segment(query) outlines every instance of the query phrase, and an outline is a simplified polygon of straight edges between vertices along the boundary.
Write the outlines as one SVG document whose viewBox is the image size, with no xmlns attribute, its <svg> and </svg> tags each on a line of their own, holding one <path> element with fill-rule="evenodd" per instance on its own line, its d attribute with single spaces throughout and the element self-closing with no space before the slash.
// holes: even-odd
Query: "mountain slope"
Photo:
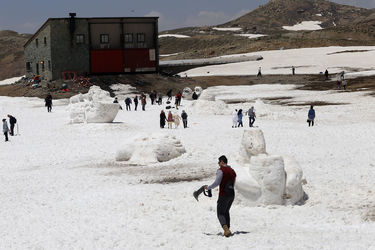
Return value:
<svg viewBox="0 0 375 250">
<path fill-rule="evenodd" d="M 24 75 L 24 56 L 23 47 L 24 43 L 28 40 L 31 35 L 27 34 L 20 34 L 13 31 L 5 30 L 0 32 L 0 80 L 6 79 L 12 77 Z"/>
</svg>

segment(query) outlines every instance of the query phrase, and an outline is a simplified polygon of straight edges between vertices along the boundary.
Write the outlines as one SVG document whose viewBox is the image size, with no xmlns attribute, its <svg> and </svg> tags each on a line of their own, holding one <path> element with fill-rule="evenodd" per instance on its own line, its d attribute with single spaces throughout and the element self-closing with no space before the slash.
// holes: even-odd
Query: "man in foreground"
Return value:
<svg viewBox="0 0 375 250">
<path fill-rule="evenodd" d="M 217 203 L 217 216 L 222 227 L 224 231 L 224 236 L 228 237 L 231 236 L 230 225 L 230 216 L 229 211 L 233 202 L 235 197 L 234 186 L 236 178 L 236 174 L 234 170 L 227 164 L 228 160 L 227 160 L 226 156 L 223 155 L 219 157 L 219 161 L 218 163 L 220 167 L 217 171 L 216 179 L 215 179 L 214 183 L 209 186 L 204 187 L 208 190 L 214 189 L 219 185 L 219 195 Z"/>
</svg>

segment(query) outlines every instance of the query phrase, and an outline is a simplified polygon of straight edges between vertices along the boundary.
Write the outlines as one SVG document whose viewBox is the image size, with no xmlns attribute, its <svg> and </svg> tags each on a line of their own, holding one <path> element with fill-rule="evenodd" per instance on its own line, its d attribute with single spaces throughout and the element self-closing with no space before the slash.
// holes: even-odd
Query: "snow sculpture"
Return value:
<svg viewBox="0 0 375 250">
<path fill-rule="evenodd" d="M 185 153 L 186 151 L 180 141 L 175 136 L 163 135 L 159 135 L 155 134 L 151 136 L 145 136 L 132 140 L 130 144 L 124 149 L 118 151 L 116 155 L 116 161 L 125 161 L 130 164 L 139 165 L 143 165 L 156 163 L 161 162 L 165 162 L 178 157 Z"/>
<path fill-rule="evenodd" d="M 108 123 L 113 122 L 119 110 L 119 103 L 114 103 L 108 92 L 103 90 L 97 86 L 91 86 L 87 94 L 79 94 L 71 97 L 69 106 L 70 118 L 70 123 L 81 123 L 85 122 L 90 123 Z"/>
<path fill-rule="evenodd" d="M 199 96 L 200 96 L 203 90 L 202 87 L 198 86 L 197 85 L 194 89 L 194 92 Z"/>
<path fill-rule="evenodd" d="M 192 99 L 192 95 L 193 91 L 192 92 L 191 88 L 187 87 L 186 86 L 183 90 L 182 94 L 185 99 L 189 99 L 190 100 Z"/>
<path fill-rule="evenodd" d="M 238 160 L 241 166 L 236 167 L 237 176 L 235 188 L 241 193 L 251 205 L 292 205 L 302 201 L 304 194 L 302 186 L 302 178 L 303 174 L 302 170 L 298 164 L 293 158 L 280 156 L 270 155 L 266 154 L 266 144 L 264 139 L 263 132 L 259 129 L 253 129 L 249 130 L 245 130 L 242 137 Z"/>
</svg>

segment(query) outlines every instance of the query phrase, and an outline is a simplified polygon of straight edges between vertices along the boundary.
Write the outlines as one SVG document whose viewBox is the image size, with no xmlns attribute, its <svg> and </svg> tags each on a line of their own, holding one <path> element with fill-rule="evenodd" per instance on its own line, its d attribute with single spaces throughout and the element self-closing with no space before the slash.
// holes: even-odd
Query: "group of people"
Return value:
<svg viewBox="0 0 375 250">
<path fill-rule="evenodd" d="M 238 109 L 240 110 L 235 109 L 232 114 L 232 128 L 243 127 L 243 111 L 242 109 Z M 249 127 L 253 127 L 253 125 L 255 121 L 256 116 L 255 111 L 253 106 L 244 114 L 249 116 Z"/>
<path fill-rule="evenodd" d="M 182 112 L 180 117 L 177 113 L 174 114 L 170 111 L 169 110 L 167 116 L 164 111 L 165 110 L 161 110 L 160 117 L 160 128 L 164 128 L 167 121 L 168 125 L 168 129 L 172 129 L 172 124 L 175 124 L 175 128 L 179 128 L 178 127 L 182 118 L 184 128 L 187 128 L 187 120 L 188 116 L 184 109 Z"/>
<path fill-rule="evenodd" d="M 5 142 L 9 141 L 8 134 L 8 133 L 12 136 L 14 136 L 14 129 L 16 122 L 17 124 L 17 119 L 13 116 L 9 114 L 8 115 L 9 120 L 10 128 L 9 130 L 8 124 L 6 120 L 7 119 L 2 119 L 3 125 L 3 131 L 5 138 Z"/>
</svg>

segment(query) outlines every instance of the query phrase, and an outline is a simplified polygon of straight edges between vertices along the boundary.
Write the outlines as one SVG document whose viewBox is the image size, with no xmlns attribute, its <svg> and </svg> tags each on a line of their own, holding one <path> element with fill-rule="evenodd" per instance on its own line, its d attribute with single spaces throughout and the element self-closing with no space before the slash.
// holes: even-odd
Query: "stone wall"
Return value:
<svg viewBox="0 0 375 250">
<path fill-rule="evenodd" d="M 52 57 L 53 62 L 52 66 L 53 74 L 53 79 L 57 79 L 62 78 L 62 71 L 76 71 L 80 75 L 90 72 L 90 62 L 89 39 L 89 31 L 87 19 L 75 19 L 75 29 L 73 33 L 70 33 L 69 24 L 69 19 L 57 19 L 53 20 L 51 32 L 52 36 L 52 46 L 53 44 Z M 76 44 L 76 36 L 81 33 L 84 37 L 84 44 Z"/>
<path fill-rule="evenodd" d="M 52 66 L 51 47 L 51 25 L 46 25 L 30 42 L 24 49 L 25 59 L 26 76 L 31 77 L 38 74 L 40 75 L 42 80 L 52 80 L 52 71 L 51 64 Z M 28 70 L 26 64 L 30 63 L 30 67 Z"/>
</svg>

